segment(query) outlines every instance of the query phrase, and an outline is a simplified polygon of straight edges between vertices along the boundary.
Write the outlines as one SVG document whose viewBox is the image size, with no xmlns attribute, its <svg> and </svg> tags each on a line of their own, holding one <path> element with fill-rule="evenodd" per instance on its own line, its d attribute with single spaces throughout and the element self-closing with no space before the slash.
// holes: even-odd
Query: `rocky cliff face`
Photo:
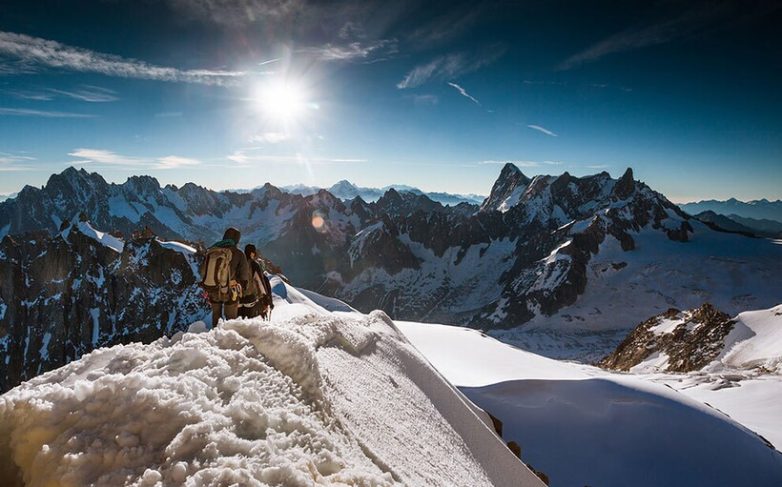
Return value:
<svg viewBox="0 0 782 487">
<path fill-rule="evenodd" d="M 675 309 L 671 309 L 638 325 L 619 346 L 615 351 L 600 361 L 598 365 L 610 369 L 626 371 L 643 363 L 647 364 L 653 369 L 665 372 L 687 372 L 700 370 L 715 359 L 723 350 L 726 338 L 736 323 L 730 316 L 716 309 L 710 303 L 705 303 L 701 307 L 683 312 Z"/>
<path fill-rule="evenodd" d="M 169 335 L 204 317 L 208 310 L 197 283 L 197 257 L 194 249 L 177 243 L 161 241 L 154 237 L 122 241 L 95 231 L 86 221 L 73 224 L 64 223 L 63 230 L 53 236 L 44 232 L 30 233 L 4 238 L 0 244 L 0 358 L 0 393 L 25 380 L 63 365 L 98 347 L 131 342 L 149 342 L 165 334 Z"/>
</svg>

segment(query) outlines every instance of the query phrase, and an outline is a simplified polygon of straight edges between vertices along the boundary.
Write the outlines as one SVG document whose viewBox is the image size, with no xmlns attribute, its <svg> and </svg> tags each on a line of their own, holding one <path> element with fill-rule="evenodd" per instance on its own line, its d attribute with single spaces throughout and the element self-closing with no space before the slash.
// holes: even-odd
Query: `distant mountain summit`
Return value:
<svg viewBox="0 0 782 487">
<path fill-rule="evenodd" d="M 679 205 L 683 210 L 691 214 L 696 214 L 709 211 L 722 215 L 736 215 L 740 217 L 749 218 L 760 220 L 772 220 L 782 224 L 782 200 L 770 201 L 766 199 L 754 200 L 745 202 L 732 198 L 724 201 L 716 200 L 705 200 L 694 202 L 686 203 Z"/>
<path fill-rule="evenodd" d="M 358 197 L 367 202 L 375 202 L 391 189 L 401 193 L 409 193 L 426 196 L 432 200 L 445 205 L 455 206 L 461 203 L 480 204 L 484 201 L 484 196 L 473 194 L 454 194 L 442 192 L 425 192 L 417 188 L 406 185 L 391 185 L 380 188 L 359 187 L 347 180 L 340 180 L 326 190 L 343 201 L 348 201 Z M 293 185 L 280 188 L 286 192 L 306 196 L 314 194 L 325 188 L 301 185 Z"/>
</svg>

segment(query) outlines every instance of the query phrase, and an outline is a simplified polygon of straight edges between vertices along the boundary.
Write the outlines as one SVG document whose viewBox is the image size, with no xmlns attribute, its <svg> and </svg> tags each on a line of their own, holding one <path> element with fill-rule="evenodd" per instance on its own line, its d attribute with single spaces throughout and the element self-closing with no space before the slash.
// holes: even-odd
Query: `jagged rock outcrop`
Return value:
<svg viewBox="0 0 782 487">
<path fill-rule="evenodd" d="M 84 221 L 72 225 L 65 223 L 63 231 L 51 236 L 43 232 L 25 234 L 17 237 L 5 237 L 0 244 L 0 355 L 0 393 L 25 380 L 63 365 L 98 347 L 131 342 L 150 342 L 165 334 L 169 335 L 204 317 L 208 307 L 197 284 L 197 257 L 194 250 L 177 243 L 161 241 L 154 237 L 124 241 L 109 239 Z"/>
<path fill-rule="evenodd" d="M 619 346 L 615 351 L 599 362 L 601 367 L 617 370 L 627 371 L 646 361 L 652 369 L 668 372 L 687 372 L 699 370 L 714 360 L 723 350 L 726 338 L 736 323 L 730 316 L 716 309 L 710 303 L 705 303 L 701 307 L 683 312 L 673 308 L 638 325 Z"/>
</svg>

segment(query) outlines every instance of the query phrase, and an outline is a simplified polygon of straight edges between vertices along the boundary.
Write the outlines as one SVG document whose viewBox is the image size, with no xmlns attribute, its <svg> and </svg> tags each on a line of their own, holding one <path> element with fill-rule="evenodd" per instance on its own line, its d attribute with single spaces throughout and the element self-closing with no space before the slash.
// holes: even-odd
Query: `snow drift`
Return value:
<svg viewBox="0 0 782 487">
<path fill-rule="evenodd" d="M 213 331 L 180 333 L 147 345 L 135 344 L 99 349 L 66 366 L 30 380 L 0 397 L 0 484 L 9 486 L 154 485 L 346 485 L 379 486 L 395 485 L 538 486 L 542 483 L 517 459 L 471 409 L 461 394 L 450 386 L 406 340 L 384 313 L 327 312 L 333 301 L 318 302 L 275 279 L 278 297 L 274 321 L 230 320 Z"/>
</svg>

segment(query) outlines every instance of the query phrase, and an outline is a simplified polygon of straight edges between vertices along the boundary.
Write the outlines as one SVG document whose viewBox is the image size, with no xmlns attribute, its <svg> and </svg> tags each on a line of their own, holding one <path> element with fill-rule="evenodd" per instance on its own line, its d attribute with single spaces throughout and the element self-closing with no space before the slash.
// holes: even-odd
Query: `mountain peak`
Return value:
<svg viewBox="0 0 782 487">
<path fill-rule="evenodd" d="M 519 187 L 527 187 L 531 181 L 518 167 L 511 163 L 506 163 L 503 167 L 498 178 L 495 182 L 489 196 L 481 206 L 480 211 L 486 211 L 499 210 L 507 206 L 505 203 L 511 198 Z"/>
<path fill-rule="evenodd" d="M 627 198 L 633 191 L 635 187 L 634 177 L 632 168 L 628 167 L 625 172 L 622 176 L 617 182 L 614 188 L 614 194 L 621 199 Z"/>
</svg>

